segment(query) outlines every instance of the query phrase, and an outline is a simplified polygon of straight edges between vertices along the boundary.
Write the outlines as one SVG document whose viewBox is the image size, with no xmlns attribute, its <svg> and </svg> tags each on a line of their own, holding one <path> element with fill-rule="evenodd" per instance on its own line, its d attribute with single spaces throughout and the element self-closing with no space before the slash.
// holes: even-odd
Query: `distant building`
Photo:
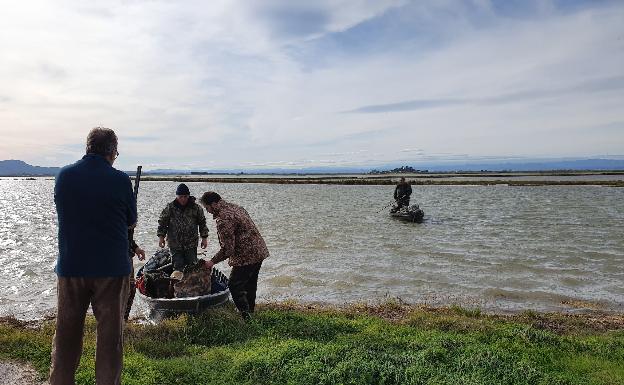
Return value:
<svg viewBox="0 0 624 385">
<path fill-rule="evenodd" d="M 402 167 L 391 169 L 393 170 L 385 170 L 381 171 L 375 169 L 370 171 L 369 174 L 386 174 L 407 173 L 428 173 L 427 169 L 424 170 L 416 169 L 410 166 L 402 166 Z"/>
</svg>

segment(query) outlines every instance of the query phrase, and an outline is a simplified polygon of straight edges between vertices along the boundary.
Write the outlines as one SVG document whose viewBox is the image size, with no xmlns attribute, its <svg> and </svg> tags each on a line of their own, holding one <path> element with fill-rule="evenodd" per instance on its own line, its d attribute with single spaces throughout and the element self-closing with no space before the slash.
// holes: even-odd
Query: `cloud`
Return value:
<svg viewBox="0 0 624 385">
<path fill-rule="evenodd" d="M 363 106 L 349 111 L 345 111 L 344 113 L 383 113 L 392 112 L 411 111 L 421 109 L 425 109 L 461 105 L 471 103 L 467 100 L 447 99 L 439 99 L 437 100 L 413 100 L 401 102 L 387 104 Z"/>
<path fill-rule="evenodd" d="M 124 136 L 124 140 L 132 142 L 154 142 L 159 140 L 159 138 L 154 136 L 142 136 L 130 137 L 126 136 L 125 138 Z"/>
<path fill-rule="evenodd" d="M 404 0 L 377 0 L 333 1 L 329 0 L 311 1 L 307 0 L 294 2 L 285 0 L 270 1 L 256 2 L 250 5 L 250 11 L 259 18 L 261 23 L 267 28 L 271 37 L 277 42 L 298 44 L 301 40 L 305 41 L 321 38 L 328 34 L 345 31 L 364 22 L 375 18 L 390 10 L 406 4 Z"/>
<path fill-rule="evenodd" d="M 483 98 L 463 99 L 412 100 L 402 102 L 378 105 L 363 106 L 343 113 L 381 113 L 410 111 L 424 109 L 447 107 L 452 107 L 462 105 L 492 105 L 519 102 L 547 98 L 555 98 L 573 94 L 580 94 L 585 95 L 596 92 L 619 91 L 624 89 L 624 77 L 619 76 L 603 78 L 593 79 L 575 85 L 553 89 L 542 89 L 526 90 Z"/>
<path fill-rule="evenodd" d="M 95 2 L 31 0 L 6 7 L 0 15 L 0 85 L 0 133 L 5 141 L 0 158 L 18 158 L 48 166 L 51 159 L 70 162 L 82 149 L 68 151 L 64 145 L 83 142 L 89 129 L 99 124 L 116 129 L 120 139 L 120 167 L 143 163 L 174 167 L 194 164 L 224 167 L 304 160 L 354 162 L 400 159 L 407 155 L 399 149 L 418 148 L 425 154 L 467 154 L 471 156 L 567 156 L 617 152 L 623 134 L 615 129 L 602 129 L 600 138 L 593 137 L 592 129 L 623 121 L 624 79 L 624 6 L 621 2 L 463 1 L 268 1 L 216 0 L 212 2 L 121 1 Z M 329 158 L 321 154 L 345 154 Z"/>
<path fill-rule="evenodd" d="M 409 153 L 422 154 L 425 152 L 421 149 L 413 149 L 409 148 L 407 149 L 402 149 L 398 152 L 405 153 Z"/>
</svg>

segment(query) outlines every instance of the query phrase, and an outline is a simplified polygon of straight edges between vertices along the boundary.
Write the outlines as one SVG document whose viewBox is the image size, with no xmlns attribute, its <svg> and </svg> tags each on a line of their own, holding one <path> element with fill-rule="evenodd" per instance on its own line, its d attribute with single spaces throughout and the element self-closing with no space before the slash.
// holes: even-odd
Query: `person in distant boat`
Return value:
<svg viewBox="0 0 624 385">
<path fill-rule="evenodd" d="M 55 270 L 58 277 L 57 286 L 57 309 L 56 328 L 53 342 L 49 384 L 54 385 L 75 384 L 75 373 L 81 358 L 85 317 L 90 304 L 97 322 L 97 336 L 95 366 L 95 383 L 117 385 L 121 383 L 123 352 L 123 322 L 124 310 L 127 303 L 131 265 L 128 255 L 128 229 L 136 224 L 138 210 L 128 174 L 111 167 L 119 155 L 117 135 L 110 128 L 96 127 L 89 132 L 86 143 L 86 155 L 74 164 L 63 167 L 55 179 L 54 198 L 58 219 L 58 246 L 59 252 Z"/>
<path fill-rule="evenodd" d="M 176 188 L 176 199 L 168 204 L 162 212 L 158 221 L 159 226 L 157 232 L 159 239 L 159 247 L 165 247 L 167 241 L 171 252 L 171 256 L 174 270 L 182 272 L 186 266 L 197 261 L 197 249 L 199 238 L 201 236 L 201 248 L 206 249 L 208 242 L 208 235 L 209 231 L 206 223 L 206 219 L 202 208 L 195 202 L 196 198 L 190 195 L 190 189 L 183 183 Z"/>
<path fill-rule="evenodd" d="M 134 239 L 134 230 L 129 228 L 128 232 L 129 248 L 128 253 L 130 261 L 131 267 L 131 272 L 129 276 L 129 290 L 125 313 L 124 316 L 124 320 L 128 321 L 133 302 L 136 292 L 136 280 L 134 274 L 133 262 L 132 261 L 135 254 L 141 262 L 145 259 L 145 251 L 141 248 L 138 245 Z"/>
<path fill-rule="evenodd" d="M 405 178 L 401 177 L 399 182 L 396 187 L 394 193 L 394 198 L 396 202 L 396 208 L 393 210 L 397 211 L 404 207 L 409 207 L 410 197 L 412 193 L 412 189 L 410 184 L 406 182 Z"/>
<path fill-rule="evenodd" d="M 209 191 L 203 194 L 200 202 L 208 212 L 212 214 L 216 221 L 220 250 L 204 265 L 210 270 L 217 263 L 229 259 L 229 264 L 232 268 L 229 280 L 229 287 L 233 300 L 243 319 L 248 320 L 254 312 L 259 271 L 264 260 L 270 255 L 264 240 L 255 224 L 245 209 L 235 204 L 227 202 L 216 192 Z"/>
</svg>

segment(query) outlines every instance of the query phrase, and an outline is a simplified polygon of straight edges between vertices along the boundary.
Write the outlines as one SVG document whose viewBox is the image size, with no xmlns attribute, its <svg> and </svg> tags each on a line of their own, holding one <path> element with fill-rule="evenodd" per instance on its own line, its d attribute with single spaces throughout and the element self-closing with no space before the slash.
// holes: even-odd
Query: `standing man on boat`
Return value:
<svg viewBox="0 0 624 385">
<path fill-rule="evenodd" d="M 197 261 L 198 230 L 201 238 L 201 248 L 206 249 L 208 242 L 208 235 L 209 231 L 206 223 L 206 219 L 202 208 L 195 202 L 196 198 L 190 195 L 190 189 L 183 183 L 176 188 L 176 199 L 168 204 L 162 212 L 158 222 L 159 224 L 157 232 L 159 239 L 159 247 L 165 247 L 165 238 L 169 245 L 174 270 L 182 272 L 186 266 Z"/>
<path fill-rule="evenodd" d="M 243 319 L 248 320 L 254 312 L 258 277 L 263 260 L 270 255 L 264 240 L 255 224 L 245 209 L 235 204 L 227 202 L 217 193 L 211 191 L 203 194 L 201 202 L 205 209 L 212 214 L 216 222 L 220 246 L 220 250 L 214 255 L 212 259 L 206 262 L 206 268 L 211 269 L 217 263 L 229 259 L 229 264 L 232 268 L 229 280 L 229 287 L 233 300 Z"/>
<path fill-rule="evenodd" d="M 119 155 L 117 135 L 109 128 L 96 127 L 89 132 L 86 145 L 86 155 L 79 161 L 62 169 L 56 178 L 54 196 L 58 219 L 58 240 L 59 254 L 55 270 L 58 276 L 57 291 L 58 309 L 56 327 L 53 343 L 50 376 L 50 385 L 75 384 L 75 373 L 81 357 L 85 317 L 90 304 L 97 322 L 96 371 L 96 384 L 120 384 L 123 354 L 123 319 L 128 293 L 131 265 L 128 255 L 128 228 L 136 223 L 137 215 L 136 203 L 128 175 L 111 167 Z"/>
<path fill-rule="evenodd" d="M 394 193 L 394 198 L 397 204 L 396 211 L 399 211 L 403 207 L 409 207 L 410 197 L 412 193 L 412 189 L 410 184 L 406 182 L 405 178 L 401 177 L 399 182 L 396 187 Z"/>
</svg>

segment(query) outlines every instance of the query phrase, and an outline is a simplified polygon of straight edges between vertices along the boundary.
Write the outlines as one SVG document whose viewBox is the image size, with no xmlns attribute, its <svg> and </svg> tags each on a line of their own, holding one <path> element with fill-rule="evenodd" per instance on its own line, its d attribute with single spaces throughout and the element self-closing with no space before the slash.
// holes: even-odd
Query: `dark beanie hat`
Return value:
<svg viewBox="0 0 624 385">
<path fill-rule="evenodd" d="M 176 191 L 176 195 L 190 195 L 190 191 L 188 187 L 183 183 L 182 183 L 177 187 Z"/>
</svg>

